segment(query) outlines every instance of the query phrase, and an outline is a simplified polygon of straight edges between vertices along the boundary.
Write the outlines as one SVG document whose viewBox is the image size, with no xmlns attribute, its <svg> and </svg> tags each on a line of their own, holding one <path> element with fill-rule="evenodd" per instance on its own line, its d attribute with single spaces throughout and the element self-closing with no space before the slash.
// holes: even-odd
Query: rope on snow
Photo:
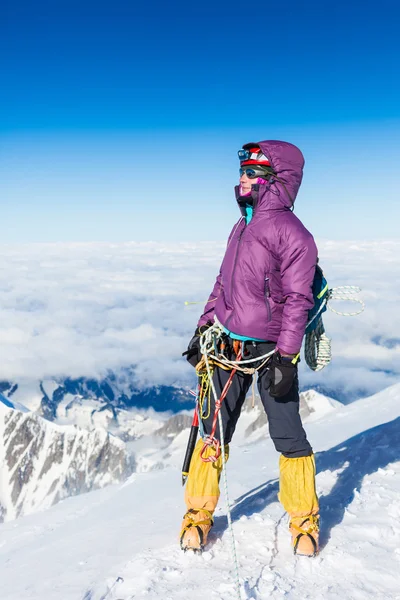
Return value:
<svg viewBox="0 0 400 600">
<path fill-rule="evenodd" d="M 218 415 L 218 421 L 220 433 L 220 445 L 222 457 L 222 463 L 223 481 L 228 523 L 231 539 L 231 544 L 232 554 L 235 572 L 235 584 L 237 600 L 241 600 L 241 595 L 239 571 L 235 539 L 232 524 L 231 512 L 227 478 L 226 466 L 225 443 L 221 413 L 219 410 Z M 218 399 L 211 372 L 208 354 L 205 354 L 205 360 L 207 371 L 211 384 L 215 402 L 217 403 Z"/>
</svg>

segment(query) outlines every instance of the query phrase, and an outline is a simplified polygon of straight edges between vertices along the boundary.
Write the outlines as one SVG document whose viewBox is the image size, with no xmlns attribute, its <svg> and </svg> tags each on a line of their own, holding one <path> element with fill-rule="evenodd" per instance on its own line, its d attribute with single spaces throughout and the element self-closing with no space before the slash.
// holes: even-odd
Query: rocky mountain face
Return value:
<svg viewBox="0 0 400 600">
<path fill-rule="evenodd" d="M 59 426 L 30 411 L 23 412 L 15 408 L 4 398 L 4 403 L 0 397 L 0 521 L 10 520 L 37 510 L 47 508 L 65 498 L 125 480 L 135 470 L 135 465 L 123 442 L 103 429 L 94 429 L 90 431 L 73 426 Z"/>
<path fill-rule="evenodd" d="M 185 390 L 163 387 L 139 391 L 131 383 L 111 377 L 107 380 L 72 379 L 17 383 L 2 381 L 0 388 L 0 520 L 10 520 L 37 510 L 47 508 L 65 498 L 125 480 L 134 470 L 141 470 L 140 464 L 146 464 L 145 456 L 149 448 L 168 445 L 177 427 L 185 428 L 184 417 L 176 417 L 183 422 L 166 424 L 170 416 L 185 407 L 193 407 L 194 403 Z M 157 439 L 152 435 L 158 430 L 163 430 Z"/>
</svg>

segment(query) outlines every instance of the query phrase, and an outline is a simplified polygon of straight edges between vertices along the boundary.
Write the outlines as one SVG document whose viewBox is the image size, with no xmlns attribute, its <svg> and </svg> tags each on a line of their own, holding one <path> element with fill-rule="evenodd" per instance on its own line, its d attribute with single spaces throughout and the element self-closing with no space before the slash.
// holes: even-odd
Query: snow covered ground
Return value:
<svg viewBox="0 0 400 600">
<path fill-rule="evenodd" d="M 306 428 L 317 456 L 318 473 L 317 484 L 321 500 L 322 548 L 320 555 L 314 559 L 293 556 L 290 548 L 286 516 L 277 500 L 278 457 L 269 439 L 246 440 L 239 435 L 232 448 L 227 470 L 242 593 L 242 599 L 336 600 L 400 600 L 400 383 L 380 393 L 311 418 Z M 65 500 L 52 508 L 0 526 L 0 576 L 2 600 L 118 600 L 140 599 L 187 600 L 231 600 L 236 598 L 230 538 L 227 526 L 225 502 L 222 497 L 207 551 L 201 557 L 180 552 L 177 539 L 184 508 L 180 469 L 185 439 L 177 437 L 177 452 L 172 453 L 170 466 L 164 470 L 135 474 L 126 483 Z"/>
</svg>

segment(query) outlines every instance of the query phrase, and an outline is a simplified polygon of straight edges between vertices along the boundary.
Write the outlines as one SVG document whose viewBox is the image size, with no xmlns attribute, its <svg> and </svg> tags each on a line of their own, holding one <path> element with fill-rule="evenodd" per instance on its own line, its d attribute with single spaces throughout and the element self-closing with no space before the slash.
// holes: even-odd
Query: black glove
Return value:
<svg viewBox="0 0 400 600">
<path fill-rule="evenodd" d="M 206 324 L 196 328 L 195 332 L 188 345 L 188 349 L 182 353 L 182 356 L 185 356 L 187 361 L 195 368 L 202 356 L 200 349 L 200 337 L 204 331 L 205 331 L 213 324 L 209 320 Z"/>
<path fill-rule="evenodd" d="M 290 392 L 297 375 L 297 363 L 293 364 L 293 357 L 282 357 L 280 353 L 276 352 L 273 356 L 271 361 L 268 367 L 270 384 L 269 391 L 270 395 L 275 398 L 279 398 L 284 396 Z"/>
</svg>

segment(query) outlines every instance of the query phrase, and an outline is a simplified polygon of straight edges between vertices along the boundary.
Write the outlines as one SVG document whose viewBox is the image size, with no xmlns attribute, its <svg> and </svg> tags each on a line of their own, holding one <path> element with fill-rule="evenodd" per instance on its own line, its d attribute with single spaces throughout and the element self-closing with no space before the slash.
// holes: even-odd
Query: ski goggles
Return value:
<svg viewBox="0 0 400 600">
<path fill-rule="evenodd" d="M 241 167 L 239 170 L 240 176 L 245 175 L 249 178 L 252 179 L 260 177 L 265 178 L 265 177 L 268 173 L 267 169 L 255 165 L 250 168 L 251 167 Z"/>
</svg>

